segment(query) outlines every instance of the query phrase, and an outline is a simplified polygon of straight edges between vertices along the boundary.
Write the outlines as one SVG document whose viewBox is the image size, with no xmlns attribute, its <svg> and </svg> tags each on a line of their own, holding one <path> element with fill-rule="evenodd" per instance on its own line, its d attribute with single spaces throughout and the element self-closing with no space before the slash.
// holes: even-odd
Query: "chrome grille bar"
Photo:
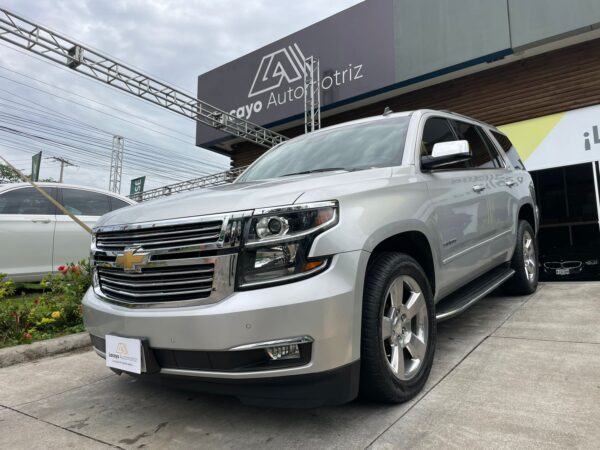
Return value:
<svg viewBox="0 0 600 450">
<path fill-rule="evenodd" d="M 120 271 L 109 270 L 103 269 L 99 269 L 99 273 L 104 274 L 110 276 L 133 278 L 156 277 L 163 275 L 179 275 L 202 274 L 211 273 L 215 270 L 211 268 L 209 269 L 194 269 L 188 270 L 168 271 L 164 271 L 159 274 L 151 273 L 139 273 L 131 274 Z"/>
<path fill-rule="evenodd" d="M 143 247 L 147 249 L 156 249 L 168 247 L 181 247 L 189 245 L 215 243 L 219 238 L 222 228 L 223 222 L 212 221 L 205 223 L 188 223 L 149 228 L 148 230 L 121 230 L 102 232 L 98 232 L 95 237 L 95 245 L 98 250 L 123 250 L 129 247 Z"/>
<path fill-rule="evenodd" d="M 196 231 L 193 229 L 188 230 L 173 230 L 158 232 L 154 230 L 147 232 L 137 232 L 125 235 L 128 238 L 135 238 L 158 237 L 164 237 L 166 234 L 171 235 L 188 233 Z M 205 232 L 210 231 L 220 231 L 222 225 L 217 225 L 213 227 L 202 227 L 201 231 Z M 111 234 L 107 234 L 101 237 L 104 241 L 111 240 L 118 240 L 122 237 L 114 237 L 109 235 Z"/>
<path fill-rule="evenodd" d="M 173 281 L 166 281 L 144 282 L 131 281 L 127 282 L 121 280 L 117 280 L 104 276 L 103 279 L 103 283 L 115 284 L 117 285 L 129 287 L 157 287 L 166 286 L 187 285 L 191 284 L 212 283 L 212 277 L 208 277 L 193 279 L 184 279 Z"/>
<path fill-rule="evenodd" d="M 161 297 L 164 296 L 176 296 L 183 295 L 196 294 L 211 293 L 212 288 L 197 289 L 191 290 L 164 290 L 150 293 L 135 291 L 129 291 L 122 289 L 115 289 L 107 286 L 103 286 L 102 289 L 114 293 L 129 296 L 135 298 Z"/>
</svg>

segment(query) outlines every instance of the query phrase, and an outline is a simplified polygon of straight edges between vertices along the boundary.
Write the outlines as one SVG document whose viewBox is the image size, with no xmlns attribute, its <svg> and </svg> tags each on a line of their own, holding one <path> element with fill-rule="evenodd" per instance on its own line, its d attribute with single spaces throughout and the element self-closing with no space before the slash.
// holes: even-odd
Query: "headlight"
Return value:
<svg viewBox="0 0 600 450">
<path fill-rule="evenodd" d="M 256 210 L 245 226 L 243 244 L 238 265 L 238 288 L 249 288 L 269 284 L 279 284 L 311 276 L 325 269 L 329 259 L 325 257 L 309 259 L 308 255 L 314 238 L 320 233 L 336 224 L 338 220 L 338 202 L 319 202 L 260 210 Z"/>
</svg>

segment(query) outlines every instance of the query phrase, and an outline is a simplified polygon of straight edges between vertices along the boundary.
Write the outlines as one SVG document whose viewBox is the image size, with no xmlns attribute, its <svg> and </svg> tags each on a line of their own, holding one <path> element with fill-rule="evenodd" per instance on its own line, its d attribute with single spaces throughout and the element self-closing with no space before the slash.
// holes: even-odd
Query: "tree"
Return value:
<svg viewBox="0 0 600 450">
<path fill-rule="evenodd" d="M 0 184 L 7 183 L 13 183 L 21 181 L 19 176 L 16 171 L 9 166 L 8 165 L 0 164 Z"/>
<path fill-rule="evenodd" d="M 9 166 L 4 164 L 0 164 L 0 184 L 15 183 L 23 181 L 19 176 L 17 172 Z M 53 178 L 49 178 L 37 180 L 40 182 L 57 182 Z M 27 176 L 30 177 L 30 175 Z"/>
</svg>

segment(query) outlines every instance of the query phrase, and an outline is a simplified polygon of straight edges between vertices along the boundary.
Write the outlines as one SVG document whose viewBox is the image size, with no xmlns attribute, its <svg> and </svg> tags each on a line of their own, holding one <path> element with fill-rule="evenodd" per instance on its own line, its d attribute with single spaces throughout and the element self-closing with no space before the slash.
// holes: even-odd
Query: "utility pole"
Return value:
<svg viewBox="0 0 600 450">
<path fill-rule="evenodd" d="M 109 184 L 109 191 L 120 194 L 123 163 L 124 143 L 124 137 L 116 135 L 113 138 Z"/>
<path fill-rule="evenodd" d="M 47 158 L 55 161 L 60 162 L 61 166 L 60 165 L 60 170 L 59 183 L 63 183 L 64 175 L 64 170 L 65 166 L 68 166 L 77 167 L 76 165 L 63 158 L 59 157 L 49 157 Z"/>
</svg>

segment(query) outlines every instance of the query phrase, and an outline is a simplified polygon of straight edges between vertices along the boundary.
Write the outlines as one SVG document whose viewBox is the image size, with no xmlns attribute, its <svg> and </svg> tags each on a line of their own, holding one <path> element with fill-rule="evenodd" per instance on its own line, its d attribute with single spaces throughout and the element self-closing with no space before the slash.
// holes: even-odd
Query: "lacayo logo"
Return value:
<svg viewBox="0 0 600 450">
<path fill-rule="evenodd" d="M 248 98 L 261 94 L 280 87 L 284 79 L 289 83 L 301 80 L 305 73 L 305 58 L 302 52 L 295 42 L 293 45 L 276 51 L 263 57 L 261 61 L 248 95 Z"/>
<path fill-rule="evenodd" d="M 296 101 L 304 101 L 304 78 L 306 70 L 305 56 L 297 43 L 293 44 L 263 56 L 251 83 L 248 95 L 250 102 L 231 110 L 231 114 L 243 119 L 250 119 L 253 115 L 261 112 L 264 108 L 268 109 L 281 106 Z M 337 86 L 341 86 L 359 79 L 363 78 L 363 64 L 348 63 L 342 68 L 326 70 L 320 77 L 320 86 L 323 91 L 327 91 Z M 321 67 L 327 66 L 321 60 Z"/>
</svg>

